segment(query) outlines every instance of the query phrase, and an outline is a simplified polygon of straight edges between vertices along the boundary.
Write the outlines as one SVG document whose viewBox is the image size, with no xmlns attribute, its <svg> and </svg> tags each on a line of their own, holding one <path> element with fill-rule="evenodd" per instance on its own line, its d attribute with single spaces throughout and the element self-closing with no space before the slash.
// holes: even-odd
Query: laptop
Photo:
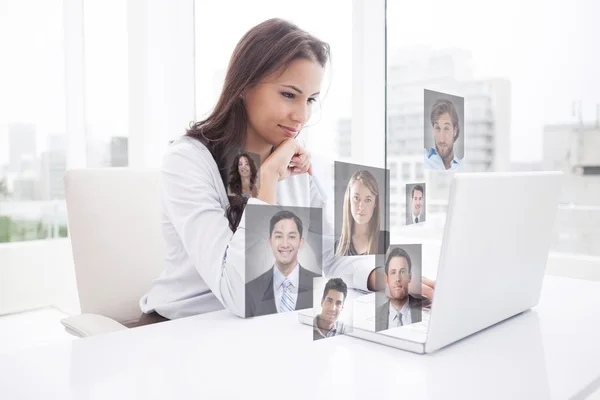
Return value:
<svg viewBox="0 0 600 400">
<path fill-rule="evenodd" d="M 374 333 L 375 293 L 354 299 L 355 309 L 369 310 L 355 315 L 353 330 L 346 335 L 421 354 L 431 353 L 529 309 L 538 304 L 556 216 L 563 173 L 559 171 L 542 172 L 519 172 L 463 173 L 455 174 L 451 183 L 443 239 L 438 263 L 435 293 L 430 309 L 424 309 L 421 322 Z M 299 321 L 310 326 L 313 322 L 313 309 L 299 311 Z"/>
</svg>

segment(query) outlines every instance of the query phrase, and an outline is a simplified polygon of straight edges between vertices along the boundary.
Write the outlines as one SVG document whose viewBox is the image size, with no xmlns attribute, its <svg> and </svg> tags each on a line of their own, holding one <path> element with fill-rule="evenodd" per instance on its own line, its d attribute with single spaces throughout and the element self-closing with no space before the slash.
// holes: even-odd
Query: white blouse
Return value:
<svg viewBox="0 0 600 400">
<path fill-rule="evenodd" d="M 165 267 L 160 277 L 154 280 L 150 289 L 140 300 L 140 308 L 145 314 L 155 311 L 167 318 L 174 319 L 214 311 L 225 307 L 238 316 L 245 316 L 245 210 L 235 234 L 230 228 L 226 213 L 229 202 L 225 188 L 216 163 L 208 149 L 200 141 L 183 135 L 171 144 L 164 158 L 160 176 L 162 212 L 162 231 L 167 247 Z M 366 290 L 368 276 L 375 266 L 375 255 L 338 257 L 334 253 L 334 236 L 332 220 L 333 181 L 324 187 L 326 172 L 313 156 L 313 176 L 306 174 L 293 176 L 277 183 L 276 202 L 283 206 L 323 208 L 323 271 L 325 277 L 341 277 L 349 287 Z M 248 204 L 267 204 L 255 198 L 249 198 Z"/>
</svg>

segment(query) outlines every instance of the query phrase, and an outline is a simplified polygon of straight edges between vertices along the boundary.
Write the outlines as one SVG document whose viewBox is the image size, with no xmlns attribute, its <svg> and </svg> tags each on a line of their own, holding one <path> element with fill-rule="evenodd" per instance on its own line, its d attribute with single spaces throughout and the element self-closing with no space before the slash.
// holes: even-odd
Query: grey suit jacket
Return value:
<svg viewBox="0 0 600 400">
<path fill-rule="evenodd" d="M 376 332 L 388 329 L 389 313 L 390 301 L 388 300 L 381 306 L 376 308 Z M 411 319 L 412 323 L 422 322 L 422 309 L 426 304 L 425 298 L 421 299 L 413 296 L 409 294 L 409 306 L 411 313 Z"/>
<path fill-rule="evenodd" d="M 247 283 L 245 287 L 245 300 L 246 298 L 245 313 L 246 317 L 274 314 L 278 312 L 275 299 L 273 287 L 273 266 L 267 271 L 253 280 Z M 299 280 L 298 295 L 295 310 L 307 309 L 313 307 L 313 278 L 322 276 L 305 269 L 300 264 L 299 269 Z"/>
</svg>

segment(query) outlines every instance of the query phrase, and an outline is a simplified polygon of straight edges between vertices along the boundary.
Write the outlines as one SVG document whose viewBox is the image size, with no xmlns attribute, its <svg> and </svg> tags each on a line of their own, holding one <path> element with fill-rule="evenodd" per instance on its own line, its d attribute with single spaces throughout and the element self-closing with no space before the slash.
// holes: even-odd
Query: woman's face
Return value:
<svg viewBox="0 0 600 400">
<path fill-rule="evenodd" d="M 251 174 L 251 169 L 247 158 L 245 157 L 240 157 L 239 161 L 238 162 L 238 171 L 241 177 L 244 178 L 249 178 Z"/>
<path fill-rule="evenodd" d="M 305 59 L 296 59 L 282 72 L 278 71 L 266 77 L 258 84 L 243 94 L 244 103 L 248 119 L 248 140 L 255 140 L 259 138 L 271 145 L 276 146 L 288 138 L 295 138 L 310 118 L 312 113 L 313 104 L 317 101 L 323 75 L 323 68 L 318 62 Z"/>
<path fill-rule="evenodd" d="M 350 194 L 351 214 L 356 224 L 368 224 L 373 215 L 376 203 L 376 196 L 368 188 L 368 187 L 361 182 L 357 180 L 351 185 Z"/>
</svg>

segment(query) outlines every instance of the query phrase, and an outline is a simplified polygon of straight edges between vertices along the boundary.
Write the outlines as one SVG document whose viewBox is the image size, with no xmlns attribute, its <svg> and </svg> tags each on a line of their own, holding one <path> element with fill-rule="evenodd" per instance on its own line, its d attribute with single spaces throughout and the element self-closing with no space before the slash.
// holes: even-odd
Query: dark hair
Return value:
<svg viewBox="0 0 600 400">
<path fill-rule="evenodd" d="M 264 77 L 290 65 L 294 61 L 298 59 L 314 60 L 324 67 L 330 56 L 329 45 L 309 34 L 290 22 L 276 18 L 265 21 L 249 30 L 238 43 L 230 59 L 222 91 L 214 109 L 206 119 L 193 124 L 186 134 L 200 141 L 208 148 L 218 167 L 225 187 L 228 183 L 228 160 L 232 159 L 236 151 L 244 146 L 247 123 L 247 115 L 241 96 L 244 91 L 258 84 Z M 232 231 L 236 230 L 248 199 L 242 196 L 229 196 L 230 205 L 227 211 L 227 217 Z"/>
<path fill-rule="evenodd" d="M 422 186 L 420 185 L 415 185 L 417 186 L 413 187 L 411 194 L 411 197 L 414 197 L 414 192 L 416 191 L 420 191 L 423 195 L 424 191 L 424 190 Z"/>
<path fill-rule="evenodd" d="M 409 255 L 404 249 L 397 247 L 395 247 L 389 251 L 385 262 L 385 274 L 388 275 L 388 270 L 390 261 L 395 257 L 402 257 L 406 259 L 408 264 L 409 274 L 411 271 L 412 265 L 410 256 Z"/>
<path fill-rule="evenodd" d="M 301 238 L 302 237 L 303 231 L 303 224 L 300 218 L 296 216 L 293 212 L 288 211 L 280 211 L 273 215 L 270 221 L 270 225 L 269 236 L 271 236 L 273 232 L 275 224 L 284 219 L 293 219 L 295 222 Z"/>
<path fill-rule="evenodd" d="M 347 286 L 344 281 L 340 278 L 332 278 L 326 283 L 323 294 L 322 299 L 323 300 L 325 299 L 329 291 L 332 290 L 338 291 L 344 295 L 344 299 L 343 301 L 345 302 L 347 295 Z"/>
<path fill-rule="evenodd" d="M 250 179 L 250 189 L 253 190 L 255 186 L 257 177 L 257 169 L 253 159 L 249 154 L 245 153 L 241 153 L 236 156 L 231 165 L 230 171 L 230 175 L 229 188 L 233 194 L 242 195 L 242 186 L 241 177 L 239 173 L 239 166 L 238 168 L 239 161 L 242 157 L 246 158 L 250 167 L 251 174 Z"/>
<path fill-rule="evenodd" d="M 436 119 L 442 114 L 447 113 L 450 115 L 453 125 L 456 130 L 456 135 L 454 138 L 454 142 L 458 139 L 460 135 L 460 131 L 459 120 L 458 114 L 454 105 L 450 100 L 444 99 L 438 99 L 433 105 L 431 109 L 430 119 L 433 127 Z"/>
</svg>

